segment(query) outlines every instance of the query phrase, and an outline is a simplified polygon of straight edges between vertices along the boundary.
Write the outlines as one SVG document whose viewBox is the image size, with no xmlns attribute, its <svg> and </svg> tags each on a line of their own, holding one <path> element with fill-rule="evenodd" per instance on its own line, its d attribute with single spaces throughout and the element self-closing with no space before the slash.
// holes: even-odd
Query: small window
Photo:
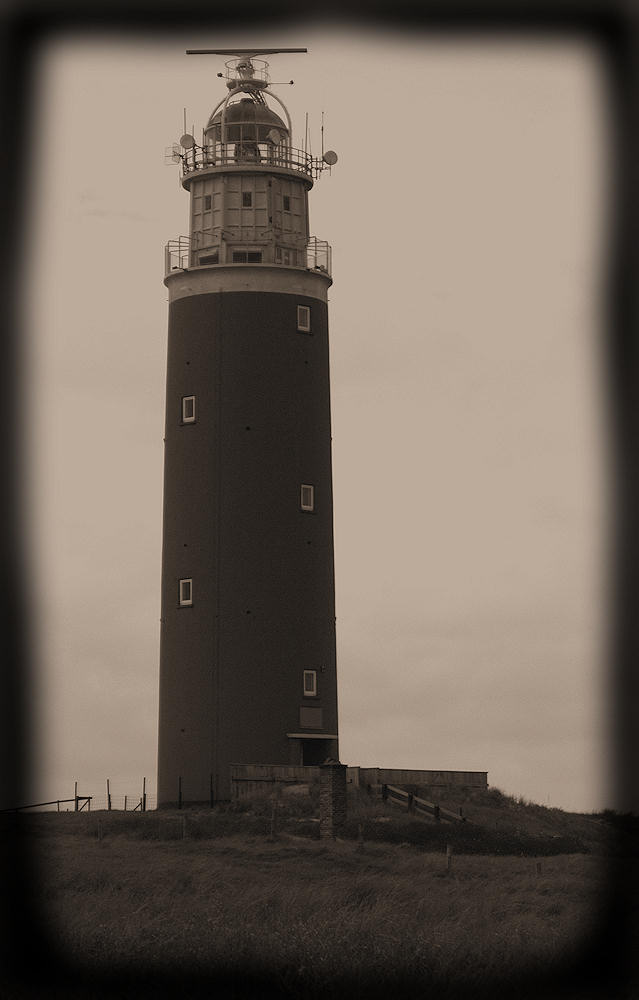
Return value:
<svg viewBox="0 0 639 1000">
<path fill-rule="evenodd" d="M 262 255 L 261 251 L 251 251 L 241 250 L 239 251 L 233 251 L 232 256 L 232 263 L 262 263 Z"/>
<path fill-rule="evenodd" d="M 311 485 L 303 484 L 301 487 L 301 491 L 300 504 L 303 511 L 314 511 L 314 487 Z"/>
<path fill-rule="evenodd" d="M 305 697 L 313 697 L 317 696 L 317 671 L 313 670 L 305 670 L 303 673 L 303 693 Z"/>
<path fill-rule="evenodd" d="M 182 397 L 182 423 L 190 423 L 195 422 L 195 395 Z"/>
<path fill-rule="evenodd" d="M 248 191 L 244 191 L 246 192 L 242 192 L 242 207 L 248 208 L 252 208 L 252 192 Z"/>
<path fill-rule="evenodd" d="M 187 579 L 180 579 L 179 584 L 179 606 L 191 606 L 193 602 L 192 599 L 192 578 Z"/>
<path fill-rule="evenodd" d="M 299 710 L 300 724 L 301 728 L 310 728 L 319 729 L 323 728 L 323 712 L 321 707 L 311 706 L 301 706 Z"/>
<path fill-rule="evenodd" d="M 283 199 L 283 210 L 288 212 L 289 210 L 290 212 L 290 196 L 284 194 Z"/>
<path fill-rule="evenodd" d="M 205 195 L 204 198 L 204 211 L 211 210 L 211 206 L 212 200 L 211 195 Z"/>
<path fill-rule="evenodd" d="M 311 332 L 311 324 L 310 306 L 298 305 L 297 308 L 297 330 L 303 332 Z"/>
<path fill-rule="evenodd" d="M 215 251 L 215 252 L 207 254 L 199 254 L 199 265 L 210 265 L 219 263 L 219 251 Z"/>
</svg>

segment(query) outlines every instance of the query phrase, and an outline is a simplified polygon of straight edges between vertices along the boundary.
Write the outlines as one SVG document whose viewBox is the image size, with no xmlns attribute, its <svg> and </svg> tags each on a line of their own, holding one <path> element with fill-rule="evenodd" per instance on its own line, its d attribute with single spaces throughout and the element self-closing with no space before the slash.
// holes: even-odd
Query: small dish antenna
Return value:
<svg viewBox="0 0 639 1000">
<path fill-rule="evenodd" d="M 195 140 L 193 136 L 189 133 L 185 133 L 180 139 L 180 146 L 184 149 L 192 149 L 195 145 Z"/>
<path fill-rule="evenodd" d="M 338 158 L 337 154 L 334 151 L 330 150 L 324 153 L 322 159 L 330 166 L 334 165 L 337 162 Z"/>
<path fill-rule="evenodd" d="M 280 132 L 274 128 L 269 131 L 267 138 L 275 145 L 279 145 L 281 141 L 281 137 Z"/>
</svg>

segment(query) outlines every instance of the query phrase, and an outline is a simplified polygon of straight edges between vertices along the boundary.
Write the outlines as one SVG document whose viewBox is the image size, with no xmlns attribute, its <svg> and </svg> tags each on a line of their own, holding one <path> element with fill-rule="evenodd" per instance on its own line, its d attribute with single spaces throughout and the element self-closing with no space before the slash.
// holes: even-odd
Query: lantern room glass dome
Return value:
<svg viewBox="0 0 639 1000">
<path fill-rule="evenodd" d="M 263 142 L 273 142 L 274 138 L 273 131 L 278 132 L 281 140 L 289 137 L 288 127 L 282 119 L 263 102 L 244 97 L 238 101 L 228 104 L 224 113 L 225 135 L 224 140 L 221 134 L 222 124 L 222 109 L 211 115 L 205 130 L 205 135 L 208 141 L 240 142 L 244 141 Z"/>
</svg>

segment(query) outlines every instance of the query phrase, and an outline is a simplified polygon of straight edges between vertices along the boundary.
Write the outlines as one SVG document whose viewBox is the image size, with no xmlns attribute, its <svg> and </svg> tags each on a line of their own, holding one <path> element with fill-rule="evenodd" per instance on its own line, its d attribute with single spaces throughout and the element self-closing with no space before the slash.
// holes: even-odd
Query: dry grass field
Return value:
<svg viewBox="0 0 639 1000">
<path fill-rule="evenodd" d="M 103 996 L 98 984 L 108 976 L 118 997 L 137 997 L 146 981 L 152 997 L 168 985 L 168 996 L 263 996 L 272 993 L 293 998 L 419 995 L 447 998 L 465 990 L 469 998 L 500 995 L 547 997 L 564 970 L 569 986 L 573 963 L 581 961 L 596 939 L 608 896 L 610 858 L 600 824 L 587 816 L 568 821 L 565 814 L 504 800 L 500 805 L 503 831 L 495 830 L 495 810 L 482 816 L 473 840 L 468 840 L 468 824 L 452 827 L 411 820 L 378 803 L 353 803 L 345 840 L 320 842 L 310 801 L 296 797 L 279 807 L 277 836 L 270 837 L 270 804 L 256 802 L 213 812 L 48 814 L 20 818 L 35 861 L 36 904 L 56 949 L 71 970 L 65 988 L 46 996 Z M 591 834 L 590 848 L 569 850 L 577 834 Z M 225 987 L 212 993 L 207 978 L 217 973 Z M 450 872 L 443 838 L 454 845 Z M 503 853 L 487 853 L 497 833 Z M 583 980 L 574 997 L 586 996 Z M 357 827 L 365 834 L 363 846 L 357 839 Z M 546 823 L 545 841 L 536 828 Z"/>
</svg>

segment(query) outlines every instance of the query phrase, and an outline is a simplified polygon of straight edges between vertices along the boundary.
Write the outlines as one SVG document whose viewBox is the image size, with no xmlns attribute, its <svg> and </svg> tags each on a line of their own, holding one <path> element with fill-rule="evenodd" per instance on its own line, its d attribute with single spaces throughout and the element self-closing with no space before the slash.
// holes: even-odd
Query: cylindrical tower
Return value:
<svg viewBox="0 0 639 1000">
<path fill-rule="evenodd" d="M 166 407 L 158 777 L 158 806 L 230 798 L 230 764 L 314 764 L 338 755 L 327 291 L 331 283 L 329 244 L 309 237 L 308 196 L 313 180 L 334 154 L 320 161 L 293 147 L 290 118 L 280 101 L 281 116 L 267 106 L 268 69 L 252 52 L 227 62 L 227 95 L 212 113 L 199 146 L 188 134 L 181 139 L 182 183 L 190 195 L 190 235 L 167 244 L 165 281 L 169 295 L 169 316 Z"/>
</svg>

